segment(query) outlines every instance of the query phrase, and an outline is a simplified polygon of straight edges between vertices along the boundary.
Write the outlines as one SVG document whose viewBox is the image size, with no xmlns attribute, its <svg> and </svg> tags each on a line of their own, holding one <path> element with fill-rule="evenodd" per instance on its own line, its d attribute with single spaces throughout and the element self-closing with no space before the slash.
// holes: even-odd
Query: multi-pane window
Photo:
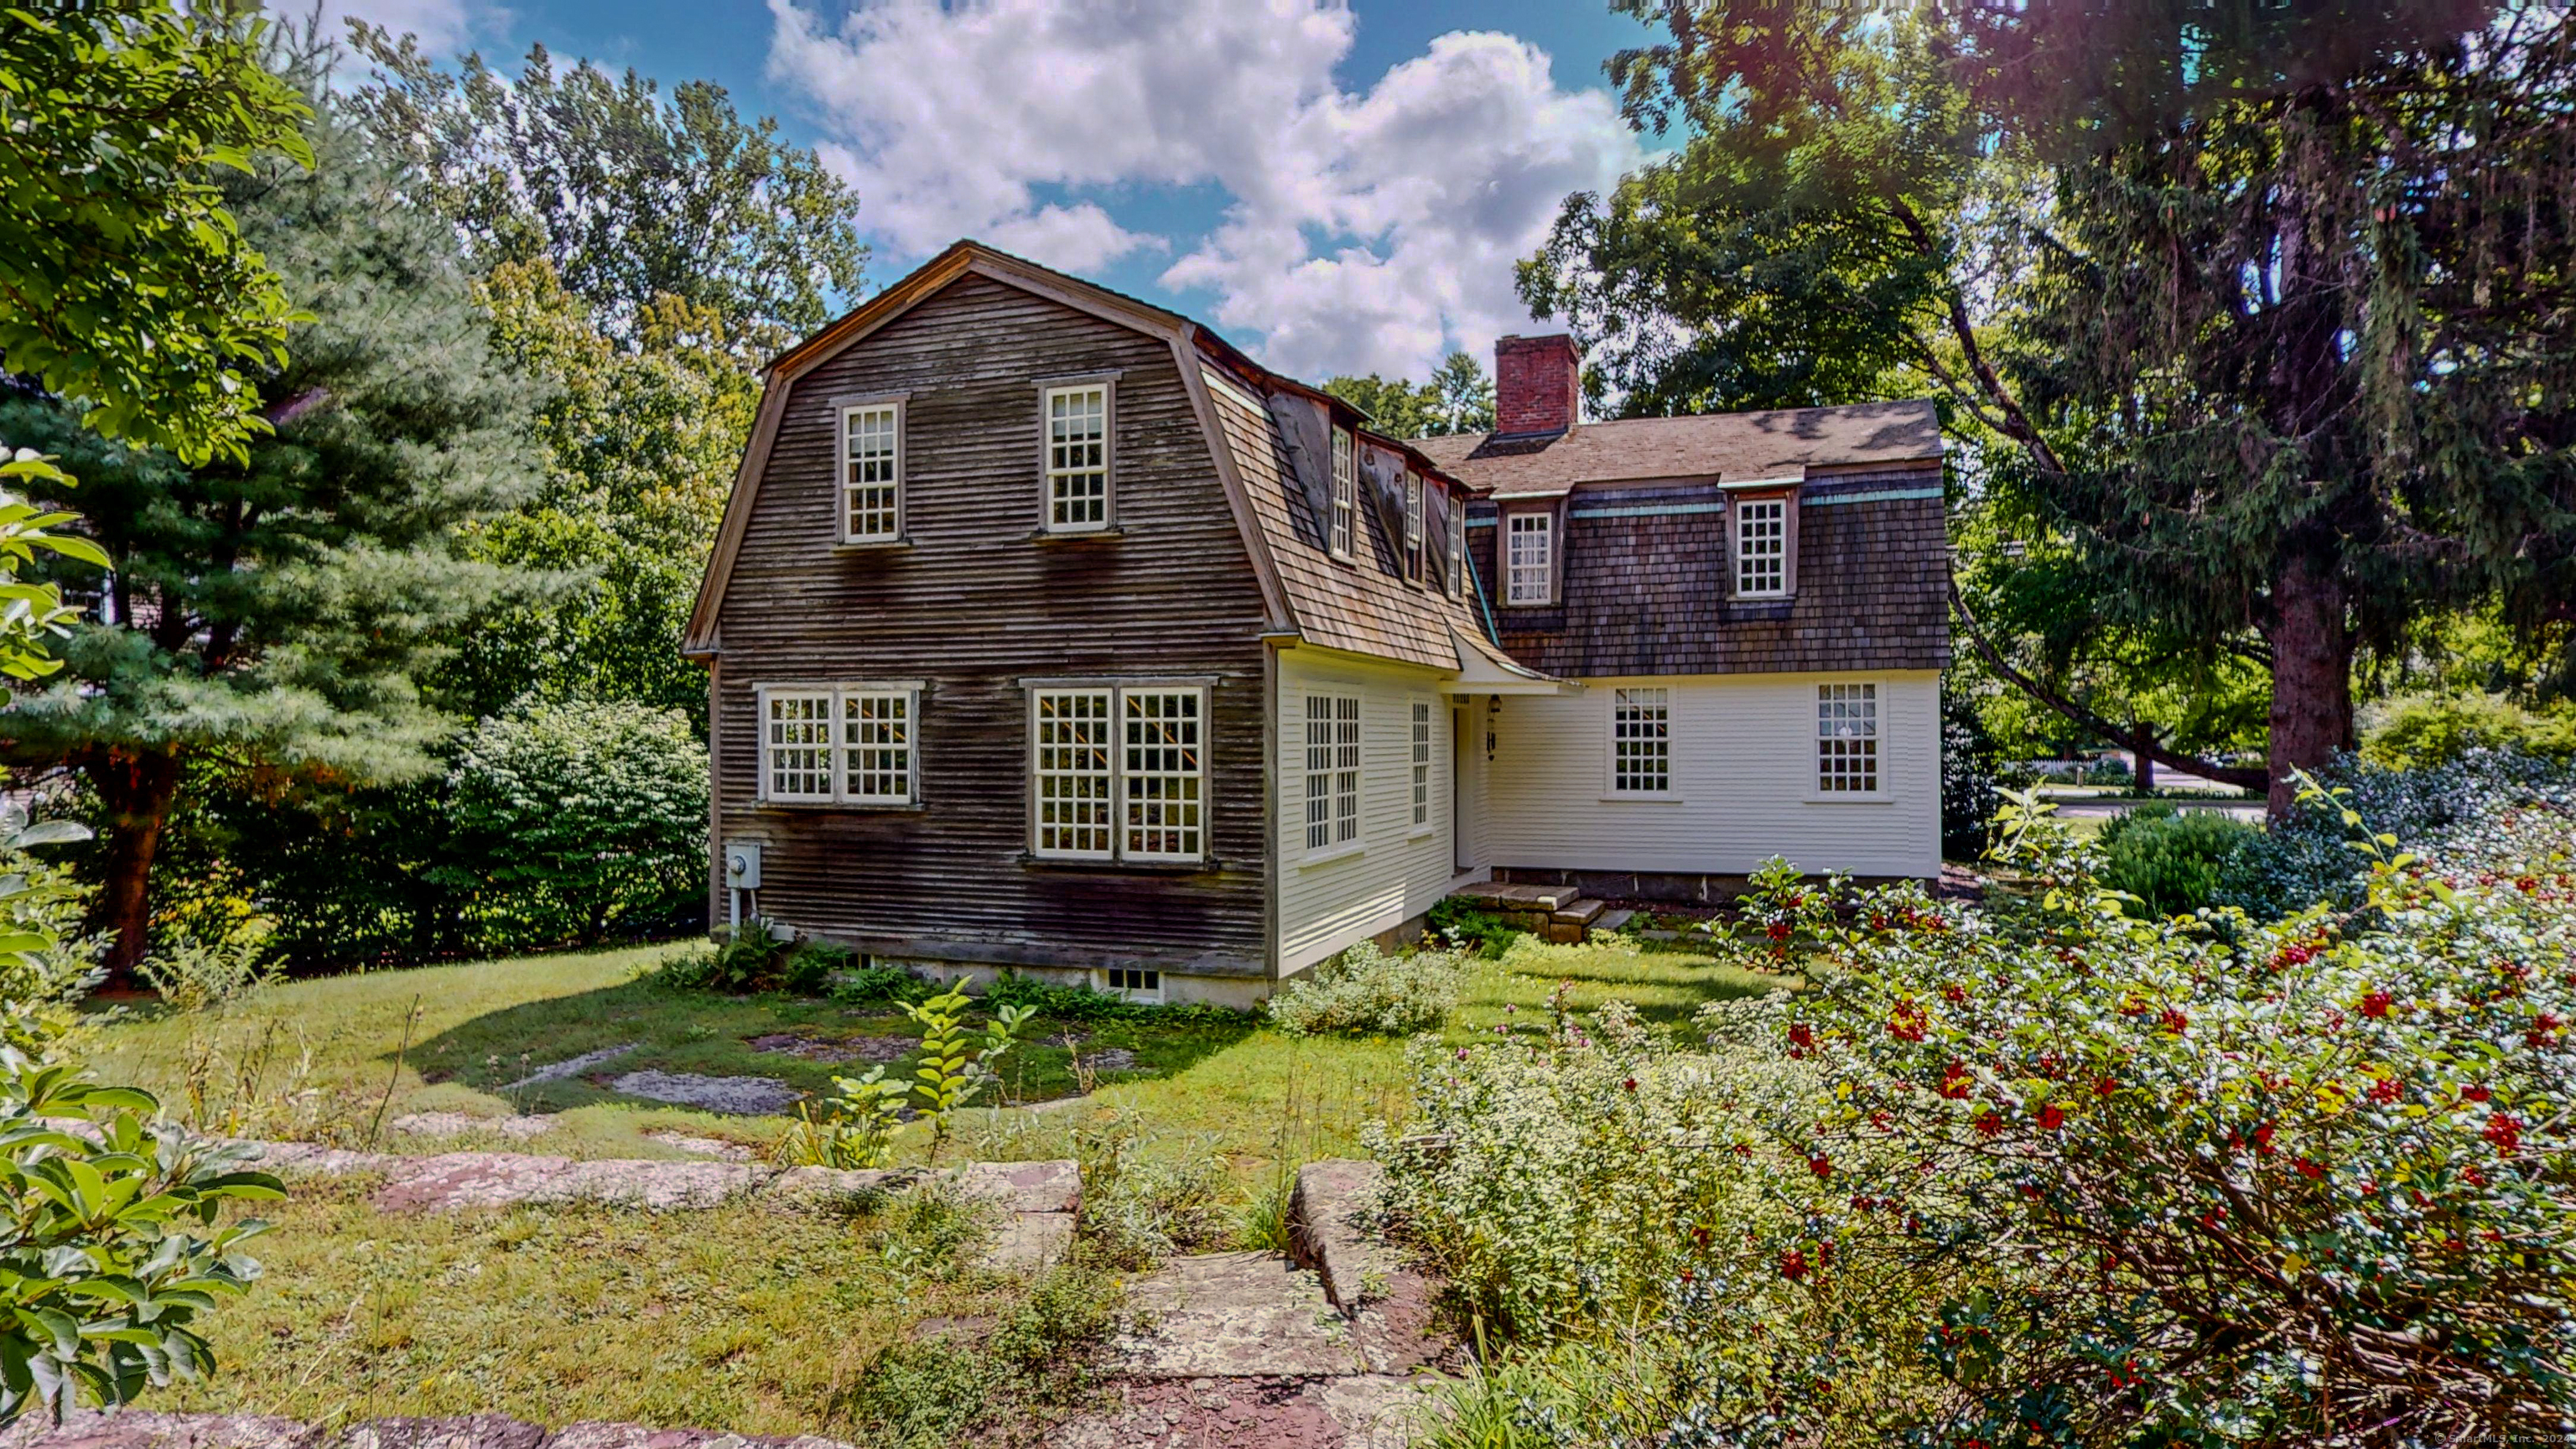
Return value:
<svg viewBox="0 0 2576 1449">
<path fill-rule="evenodd" d="M 1158 970 L 1144 968 L 1114 967 L 1103 970 L 1102 977 L 1109 992 L 1138 1000 L 1161 1001 L 1162 987 Z"/>
<path fill-rule="evenodd" d="M 1424 505 L 1423 480 L 1419 474 L 1408 471 L 1405 475 L 1405 498 L 1404 543 L 1406 576 L 1409 581 L 1420 582 L 1423 574 Z"/>
<path fill-rule="evenodd" d="M 865 803 L 908 803 L 913 799 L 912 696 L 908 691 L 845 691 L 841 695 L 844 798 Z"/>
<path fill-rule="evenodd" d="M 1354 435 L 1346 429 L 1335 428 L 1332 432 L 1331 485 L 1330 553 L 1337 558 L 1353 558 L 1355 549 L 1357 478 Z"/>
<path fill-rule="evenodd" d="M 1112 793 L 1115 779 L 1112 712 L 1113 690 L 1039 690 L 1034 701 L 1035 852 L 1043 856 L 1108 859 L 1114 856 Z"/>
<path fill-rule="evenodd" d="M 1047 858 L 1154 861 L 1198 860 L 1206 856 L 1207 693 L 1199 687 L 1099 687 L 1034 690 L 1032 702 L 1033 852 Z"/>
<path fill-rule="evenodd" d="M 1876 793 L 1879 789 L 1876 693 L 1874 683 L 1821 685 L 1819 689 L 1818 726 L 1818 790 L 1827 794 Z"/>
<path fill-rule="evenodd" d="M 1361 700 L 1355 696 L 1308 695 L 1306 702 L 1306 737 L 1305 840 L 1309 853 L 1356 841 L 1359 835 L 1361 776 Z"/>
<path fill-rule="evenodd" d="M 1787 499 L 1777 498 L 1739 499 L 1735 504 L 1736 532 L 1736 593 L 1743 596 L 1781 595 L 1787 590 Z"/>
<path fill-rule="evenodd" d="M 916 798 L 918 684 L 852 685 L 762 688 L 758 693 L 762 718 L 761 798 L 772 802 L 797 803 L 911 804 Z"/>
<path fill-rule="evenodd" d="M 1452 598 L 1465 598 L 1465 515 L 1462 501 L 1452 497 L 1447 515 L 1449 554 L 1449 591 Z"/>
<path fill-rule="evenodd" d="M 1205 783 L 1203 696 L 1197 689 L 1161 690 L 1136 689 L 1121 691 L 1124 756 L 1121 769 L 1122 829 L 1121 854 L 1135 859 L 1196 859 L 1204 853 Z"/>
<path fill-rule="evenodd" d="M 1546 604 L 1551 601 L 1553 581 L 1552 515 L 1538 511 L 1506 514 L 1506 550 L 1507 602 L 1514 605 Z"/>
<path fill-rule="evenodd" d="M 1422 827 L 1429 823 L 1432 746 L 1432 707 L 1428 702 L 1416 701 L 1411 706 L 1411 783 L 1412 825 Z"/>
<path fill-rule="evenodd" d="M 830 801 L 835 795 L 832 737 L 833 696 L 831 692 L 782 692 L 767 693 L 764 702 L 764 798 L 777 801 Z"/>
<path fill-rule="evenodd" d="M 1045 473 L 1048 528 L 1053 531 L 1083 531 L 1108 527 L 1109 449 L 1107 432 L 1109 389 L 1104 382 L 1046 389 L 1044 396 L 1046 431 Z"/>
<path fill-rule="evenodd" d="M 894 403 L 852 407 L 844 411 L 844 489 L 843 506 L 844 540 L 848 542 L 888 542 L 901 538 L 901 407 Z"/>
<path fill-rule="evenodd" d="M 1670 790 L 1670 717 L 1669 690 L 1662 688 L 1616 689 L 1613 701 L 1612 744 L 1612 788 L 1614 794 L 1668 794 Z"/>
</svg>

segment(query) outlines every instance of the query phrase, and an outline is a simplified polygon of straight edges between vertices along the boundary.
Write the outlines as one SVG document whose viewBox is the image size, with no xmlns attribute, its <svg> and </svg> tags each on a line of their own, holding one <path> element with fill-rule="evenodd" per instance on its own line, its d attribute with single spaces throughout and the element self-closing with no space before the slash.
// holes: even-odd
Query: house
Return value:
<svg viewBox="0 0 2576 1449">
<path fill-rule="evenodd" d="M 1244 1003 L 1353 943 L 1403 929 L 1453 888 L 1487 880 L 1570 883 L 1621 897 L 1706 897 L 1771 854 L 1875 877 L 1938 871 L 1938 679 L 1947 651 L 1940 438 L 1928 403 L 1621 422 L 1578 421 L 1577 357 L 1567 338 L 1506 338 L 1498 350 L 1498 432 L 1414 441 L 1384 436 L 1350 406 L 1263 367 L 1188 318 L 964 241 L 776 360 L 683 647 L 710 670 L 715 918 L 760 918 L 943 977 L 1010 969 L 1160 999 Z"/>
</svg>

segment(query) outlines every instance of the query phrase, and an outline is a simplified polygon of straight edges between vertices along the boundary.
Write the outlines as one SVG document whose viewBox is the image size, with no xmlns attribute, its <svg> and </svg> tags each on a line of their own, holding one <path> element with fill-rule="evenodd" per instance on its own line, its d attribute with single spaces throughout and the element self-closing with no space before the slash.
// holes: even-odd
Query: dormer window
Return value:
<svg viewBox="0 0 2576 1449">
<path fill-rule="evenodd" d="M 1783 496 L 1738 499 L 1735 504 L 1735 592 L 1738 597 L 1753 598 L 1783 597 L 1788 593 L 1788 499 Z"/>
<path fill-rule="evenodd" d="M 1448 533 L 1449 555 L 1448 582 L 1450 596 L 1454 599 L 1464 599 L 1466 591 L 1465 514 L 1464 500 L 1452 495 L 1448 516 Z"/>
<path fill-rule="evenodd" d="M 1405 474 L 1404 550 L 1406 576 L 1409 582 L 1422 582 L 1424 558 L 1424 505 L 1423 478 L 1417 473 L 1409 471 Z"/>
<path fill-rule="evenodd" d="M 1504 515 L 1506 527 L 1505 549 L 1506 603 L 1515 606 L 1537 606 L 1552 603 L 1554 577 L 1553 516 L 1550 512 L 1512 512 Z"/>
<path fill-rule="evenodd" d="M 900 542 L 902 532 L 902 403 L 890 401 L 846 407 L 843 411 L 844 477 L 841 504 L 842 542 L 855 544 Z"/>
<path fill-rule="evenodd" d="M 1354 435 L 1348 429 L 1336 428 L 1332 430 L 1330 552 L 1333 557 L 1347 559 L 1354 557 L 1355 546 L 1356 496 L 1357 479 Z"/>
</svg>

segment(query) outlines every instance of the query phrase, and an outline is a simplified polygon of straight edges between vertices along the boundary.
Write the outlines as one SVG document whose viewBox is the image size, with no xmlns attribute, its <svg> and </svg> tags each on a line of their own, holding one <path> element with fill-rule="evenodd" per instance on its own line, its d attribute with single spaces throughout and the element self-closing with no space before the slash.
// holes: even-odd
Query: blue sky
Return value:
<svg viewBox="0 0 2576 1449">
<path fill-rule="evenodd" d="M 1420 376 L 1452 346 L 1488 354 L 1493 336 L 1531 325 L 1511 288 L 1511 261 L 1534 247 L 1568 191 L 1605 187 L 1645 152 L 1616 116 L 1601 62 L 1648 32 L 1591 1 L 1404 4 L 1318 0 L 467 0 L 327 0 L 332 9 L 416 32 L 433 52 L 515 58 L 532 43 L 672 81 L 706 77 L 728 86 L 745 112 L 772 115 L 857 188 L 878 286 L 959 235 L 972 235 L 1204 318 L 1275 366 L 1311 377 L 1358 370 Z"/>
</svg>

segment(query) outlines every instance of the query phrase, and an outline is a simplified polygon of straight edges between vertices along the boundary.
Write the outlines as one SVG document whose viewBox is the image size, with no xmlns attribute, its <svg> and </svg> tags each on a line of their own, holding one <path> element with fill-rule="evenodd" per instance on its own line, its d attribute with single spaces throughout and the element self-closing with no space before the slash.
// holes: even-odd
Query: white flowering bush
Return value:
<svg viewBox="0 0 2576 1449">
<path fill-rule="evenodd" d="M 2476 841 L 2478 867 L 2412 856 L 2388 835 L 2361 837 L 2359 905 L 2311 908 L 2265 926 L 2233 913 L 2141 920 L 2099 882 L 2099 860 L 2027 803 L 2006 809 L 2004 852 L 2030 885 L 1981 909 L 1934 901 L 1913 885 L 1858 892 L 1770 872 L 1747 913 L 1762 929 L 1748 950 L 1790 952 L 1812 985 L 1739 1046 L 1664 1043 L 1597 1023 L 1598 1053 L 1500 1044 L 1419 1060 L 1427 1137 L 1386 1145 L 1401 1222 L 1524 1345 L 1564 1340 L 1633 1376 L 1608 1391 L 1535 1405 L 1514 1431 L 1533 1445 L 1657 1440 L 1672 1446 L 1861 1442 L 1960 1446 L 2568 1442 L 2576 1424 L 2576 1203 L 2569 1148 L 2576 1097 L 2576 885 L 2564 815 L 2537 806 L 2447 836 Z M 2362 820 L 2326 800 L 2348 832 Z"/>
<path fill-rule="evenodd" d="M 1287 984 L 1269 1000 L 1268 1013 L 1272 1023 L 1293 1036 L 1345 1033 L 1397 1036 L 1439 1029 L 1457 1004 L 1471 957 L 1458 950 L 1424 949 L 1398 955 L 1387 955 L 1364 941 Z"/>
<path fill-rule="evenodd" d="M 1700 1255 L 1685 1225 L 1726 1224 L 1732 1234 L 1766 1213 L 1755 1159 L 1777 1159 L 1782 1138 L 1770 1125 L 1805 1106 L 1818 1088 L 1814 1070 L 1767 1049 L 1786 1010 L 1784 994 L 1765 1000 L 1719 1004 L 1702 1013 L 1717 1050 L 1678 1048 L 1649 1034 L 1626 1003 L 1612 1002 L 1590 1020 L 1564 1013 L 1471 1049 L 1420 1039 L 1410 1049 L 1416 1091 L 1411 1135 L 1396 1138 L 1377 1128 L 1368 1145 L 1391 1168 L 1384 1205 L 1490 1328 L 1524 1339 L 1543 1339 L 1654 1309 Z"/>
</svg>

